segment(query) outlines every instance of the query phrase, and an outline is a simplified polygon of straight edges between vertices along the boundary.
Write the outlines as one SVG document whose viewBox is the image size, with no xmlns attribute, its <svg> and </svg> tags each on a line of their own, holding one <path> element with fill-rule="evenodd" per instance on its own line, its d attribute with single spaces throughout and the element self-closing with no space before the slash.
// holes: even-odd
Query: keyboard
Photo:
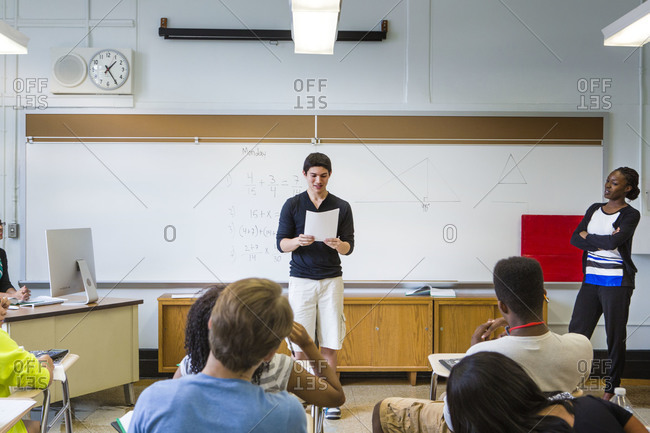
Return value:
<svg viewBox="0 0 650 433">
<path fill-rule="evenodd" d="M 38 296 L 25 301 L 20 301 L 16 300 L 11 302 L 12 305 L 27 306 L 42 306 L 58 304 L 66 302 L 66 299 L 62 298 L 58 298 L 47 296 Z"/>
<path fill-rule="evenodd" d="M 52 349 L 45 351 L 29 351 L 37 358 L 44 355 L 49 355 L 52 359 L 55 364 L 59 364 L 65 357 L 70 351 L 66 349 Z"/>
<path fill-rule="evenodd" d="M 462 358 L 455 358 L 451 359 L 441 359 L 439 362 L 445 367 L 450 370 L 459 362 L 460 362 Z"/>
</svg>

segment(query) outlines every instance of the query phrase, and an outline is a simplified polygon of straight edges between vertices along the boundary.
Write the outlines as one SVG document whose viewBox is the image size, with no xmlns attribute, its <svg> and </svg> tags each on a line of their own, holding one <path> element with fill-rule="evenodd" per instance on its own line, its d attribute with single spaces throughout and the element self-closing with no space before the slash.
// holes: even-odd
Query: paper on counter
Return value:
<svg viewBox="0 0 650 433">
<path fill-rule="evenodd" d="M 339 208 L 333 210 L 324 212 L 318 212 L 306 211 L 305 227 L 304 234 L 314 236 L 316 241 L 323 241 L 327 238 L 336 238 L 338 226 Z"/>
</svg>

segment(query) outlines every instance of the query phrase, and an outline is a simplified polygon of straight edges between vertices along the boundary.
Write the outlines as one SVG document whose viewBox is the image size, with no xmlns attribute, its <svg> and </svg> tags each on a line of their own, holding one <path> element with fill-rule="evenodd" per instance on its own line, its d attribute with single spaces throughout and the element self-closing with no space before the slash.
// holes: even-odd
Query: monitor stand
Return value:
<svg viewBox="0 0 650 433">
<path fill-rule="evenodd" d="M 94 282 L 88 265 L 84 259 L 78 259 L 77 262 L 79 269 L 82 281 L 84 288 L 84 292 L 86 296 L 86 300 L 85 304 L 95 303 L 98 299 L 97 291 L 95 282 Z"/>
</svg>

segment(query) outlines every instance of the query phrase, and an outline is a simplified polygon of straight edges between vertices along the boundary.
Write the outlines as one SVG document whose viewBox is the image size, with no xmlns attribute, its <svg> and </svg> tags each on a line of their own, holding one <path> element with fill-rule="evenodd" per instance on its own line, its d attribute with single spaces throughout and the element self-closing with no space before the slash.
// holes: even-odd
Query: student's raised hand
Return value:
<svg viewBox="0 0 650 433">
<path fill-rule="evenodd" d="M 304 351 L 305 347 L 309 345 L 314 343 L 306 330 L 300 323 L 294 322 L 292 330 L 289 336 L 290 341 L 298 345 Z"/>
<path fill-rule="evenodd" d="M 477 344 L 477 343 L 490 340 L 491 334 L 499 328 L 507 325 L 506 319 L 502 318 L 497 319 L 491 319 L 477 327 L 472 337 L 471 341 L 471 345 Z"/>
</svg>

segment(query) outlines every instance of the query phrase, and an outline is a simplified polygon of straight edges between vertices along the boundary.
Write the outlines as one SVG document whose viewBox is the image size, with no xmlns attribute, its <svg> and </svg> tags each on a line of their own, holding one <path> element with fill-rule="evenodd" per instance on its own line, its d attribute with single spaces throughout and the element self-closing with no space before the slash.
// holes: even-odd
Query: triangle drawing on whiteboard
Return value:
<svg viewBox="0 0 650 433">
<path fill-rule="evenodd" d="M 356 201 L 369 203 L 390 202 L 397 203 L 418 202 L 422 203 L 431 202 L 459 202 L 460 200 L 458 196 L 439 173 L 437 169 L 429 160 L 429 158 L 425 158 L 399 173 L 395 174 L 389 179 L 377 188 L 375 188 L 364 195 L 368 199 Z"/>
<path fill-rule="evenodd" d="M 527 184 L 526 180 L 518 166 L 512 154 L 509 154 L 509 156 L 504 167 L 500 176 L 498 184 Z"/>
</svg>

